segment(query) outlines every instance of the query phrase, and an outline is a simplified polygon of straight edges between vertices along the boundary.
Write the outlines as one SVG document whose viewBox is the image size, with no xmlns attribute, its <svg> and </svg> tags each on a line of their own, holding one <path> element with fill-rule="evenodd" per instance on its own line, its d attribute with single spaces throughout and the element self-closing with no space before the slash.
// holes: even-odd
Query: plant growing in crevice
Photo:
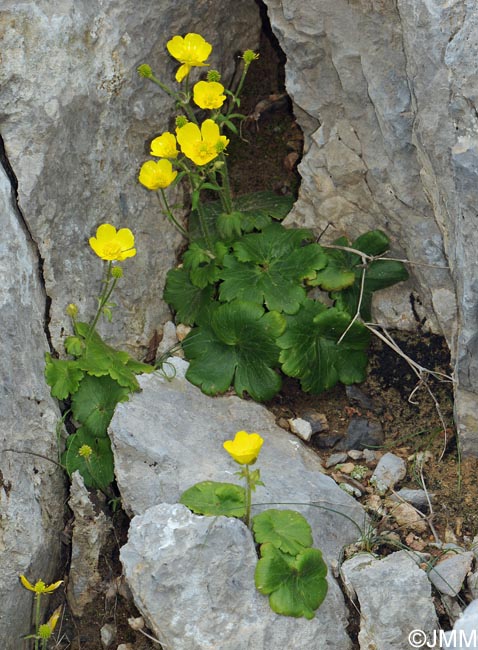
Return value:
<svg viewBox="0 0 478 650">
<path fill-rule="evenodd" d="M 258 457 L 264 441 L 259 434 L 238 431 L 234 439 L 224 442 L 224 448 L 241 468 L 236 474 L 245 481 L 245 488 L 234 484 L 209 481 L 196 484 L 182 494 L 180 502 L 197 514 L 211 516 L 225 515 L 243 519 L 248 528 L 252 528 L 255 541 L 261 551 L 255 572 L 255 584 L 259 592 L 269 597 L 271 610 L 282 615 L 312 619 L 326 596 L 328 587 L 326 578 L 327 568 L 320 550 L 312 547 L 312 531 L 306 519 L 298 512 L 292 510 L 266 509 L 251 519 L 252 495 L 258 485 L 263 485 L 259 469 L 251 469 Z"/>
<path fill-rule="evenodd" d="M 78 308 L 71 303 L 66 310 L 72 321 L 74 334 L 65 338 L 65 349 L 70 359 L 58 359 L 46 354 L 45 376 L 53 397 L 65 402 L 76 426 L 76 431 L 66 439 L 66 449 L 60 458 L 69 475 L 78 469 L 86 486 L 105 490 L 114 479 L 112 452 L 107 430 L 117 404 L 128 399 L 131 393 L 140 390 L 136 374 L 153 372 L 154 367 L 137 361 L 124 351 L 117 350 L 104 342 L 96 330 L 101 315 L 111 322 L 114 304 L 111 300 L 116 285 L 123 276 L 123 268 L 117 264 L 136 255 L 133 232 L 126 228 L 118 230 L 110 224 L 103 224 L 98 227 L 95 237 L 91 237 L 89 241 L 92 250 L 106 263 L 102 290 L 98 298 L 98 308 L 90 324 L 77 320 Z"/>
<path fill-rule="evenodd" d="M 206 67 L 213 48 L 200 35 L 191 33 L 184 37 L 176 36 L 167 43 L 168 52 L 182 64 L 175 77 L 180 86 L 176 92 L 154 75 L 149 65 L 139 66 L 139 74 L 156 84 L 174 100 L 178 112 L 174 133 L 166 131 L 151 141 L 150 152 L 155 159 L 142 164 L 138 181 L 149 190 L 158 192 L 163 213 L 189 242 L 179 267 L 168 272 L 164 297 L 176 313 L 176 320 L 193 327 L 182 346 L 190 364 L 186 377 L 206 393 L 212 395 L 225 392 L 232 384 L 240 397 L 247 393 L 257 401 L 268 400 L 281 389 L 281 372 L 299 379 L 304 390 L 319 393 L 332 387 L 339 381 L 346 384 L 364 381 L 370 333 L 362 322 L 369 320 L 373 292 L 406 279 L 408 275 L 403 263 L 383 258 L 391 243 L 383 232 L 376 230 L 366 233 L 351 243 L 344 236 L 329 246 L 320 246 L 311 230 L 284 227 L 279 223 L 292 208 L 292 198 L 265 191 L 236 197 L 231 194 L 227 165 L 227 148 L 229 140 L 223 131 L 239 132 L 234 122 L 245 118 L 240 113 L 240 95 L 249 67 L 258 56 L 250 50 L 244 52 L 242 73 L 236 88 L 226 89 L 217 70 L 211 70 L 190 89 L 189 77 L 193 69 Z M 165 189 L 184 180 L 189 182 L 192 208 L 187 229 L 175 216 L 167 200 Z M 310 296 L 315 287 L 328 294 L 330 306 Z M 215 194 L 218 200 L 204 200 Z"/>
</svg>

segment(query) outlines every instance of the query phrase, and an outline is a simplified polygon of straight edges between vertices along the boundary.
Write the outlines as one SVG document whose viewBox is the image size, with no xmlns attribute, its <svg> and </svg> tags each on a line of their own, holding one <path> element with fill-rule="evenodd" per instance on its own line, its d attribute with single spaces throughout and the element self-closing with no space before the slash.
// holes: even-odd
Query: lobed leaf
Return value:
<svg viewBox="0 0 478 650">
<path fill-rule="evenodd" d="M 189 272 L 183 268 L 169 270 L 166 279 L 166 284 L 163 296 L 165 300 L 176 312 L 176 321 L 189 325 L 195 324 L 202 311 L 211 303 L 214 293 L 214 287 L 210 285 L 200 288 L 192 283 Z"/>
<path fill-rule="evenodd" d="M 255 583 L 259 592 L 269 596 L 269 602 L 272 610 L 282 615 L 312 619 L 316 611 L 326 597 L 328 587 L 326 578 L 327 568 L 320 551 L 314 548 L 306 548 L 299 552 L 296 557 L 283 553 L 272 544 L 268 543 L 261 546 L 261 557 L 257 564 L 255 574 Z"/>
<path fill-rule="evenodd" d="M 98 377 L 85 374 L 78 389 L 72 398 L 72 409 L 73 415 L 90 434 L 100 437 L 107 437 L 107 428 L 112 418 L 116 405 L 120 402 L 127 401 L 130 392 L 128 388 L 120 385 L 108 375 Z"/>
<path fill-rule="evenodd" d="M 246 392 L 255 400 L 260 401 L 269 399 L 280 389 L 281 381 L 279 376 L 274 370 L 278 362 L 279 350 L 275 339 L 284 331 L 285 323 L 284 318 L 276 312 L 265 313 L 261 306 L 248 302 L 236 301 L 221 305 L 215 305 L 202 314 L 199 326 L 193 329 L 183 341 L 183 348 L 190 363 L 186 376 L 189 381 L 198 386 L 207 394 L 212 395 L 224 392 L 233 384 L 239 396 Z"/>
<path fill-rule="evenodd" d="M 271 543 L 277 548 L 285 553 L 295 556 L 303 549 L 311 546 L 313 542 L 311 530 L 310 526 L 305 518 L 299 512 L 292 510 L 287 510 L 269 509 L 257 515 L 253 519 L 253 529 L 256 542 L 261 544 L 266 543 Z"/>
<path fill-rule="evenodd" d="M 369 343 L 370 335 L 364 325 L 355 321 L 340 344 L 336 343 L 352 321 L 348 314 L 336 308 L 327 308 L 319 302 L 307 300 L 296 315 L 286 317 L 287 325 L 285 333 L 276 340 L 281 349 L 280 358 L 283 372 L 289 376 L 299 378 L 303 391 L 319 393 L 332 388 L 338 381 L 347 384 L 363 381 L 368 360 L 366 352 Z"/>
<path fill-rule="evenodd" d="M 61 400 L 64 400 L 77 391 L 84 374 L 77 361 L 53 359 L 48 352 L 45 356 L 46 361 L 45 370 L 45 376 L 47 384 L 51 387 L 51 395 Z"/>
</svg>

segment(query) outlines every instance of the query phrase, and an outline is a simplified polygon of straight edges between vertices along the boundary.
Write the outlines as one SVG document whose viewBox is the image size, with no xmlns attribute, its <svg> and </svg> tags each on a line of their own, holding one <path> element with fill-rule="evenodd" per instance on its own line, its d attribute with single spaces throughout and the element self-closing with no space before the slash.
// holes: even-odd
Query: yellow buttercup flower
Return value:
<svg viewBox="0 0 478 650">
<path fill-rule="evenodd" d="M 176 146 L 176 138 L 171 132 L 165 132 L 154 139 L 151 143 L 151 155 L 161 158 L 174 159 L 178 156 L 179 152 Z"/>
<path fill-rule="evenodd" d="M 28 581 L 28 580 L 24 575 L 20 575 L 20 580 L 22 585 L 27 589 L 33 592 L 37 595 L 45 593 L 50 593 L 56 590 L 63 582 L 63 580 L 58 581 L 47 586 L 42 580 L 37 581 L 34 585 Z"/>
<path fill-rule="evenodd" d="M 224 135 L 220 135 L 219 127 L 213 120 L 207 119 L 201 124 L 201 129 L 195 124 L 191 122 L 182 127 L 177 129 L 177 140 L 181 148 L 183 154 L 197 165 L 200 166 L 204 165 L 216 158 L 226 147 L 229 141 Z"/>
<path fill-rule="evenodd" d="M 221 107 L 226 99 L 226 95 L 224 93 L 224 86 L 216 81 L 200 81 L 194 85 L 193 92 L 193 99 L 196 105 L 203 109 L 216 109 Z"/>
<path fill-rule="evenodd" d="M 236 462 L 242 465 L 249 465 L 254 463 L 258 456 L 264 441 L 260 435 L 256 433 L 249 434 L 244 431 L 237 432 L 233 441 L 229 440 L 224 442 L 223 446 Z"/>
<path fill-rule="evenodd" d="M 148 161 L 143 164 L 140 171 L 138 179 L 142 185 L 151 190 L 163 189 L 169 186 L 173 182 L 176 177 L 178 172 L 173 170 L 171 162 L 165 158 L 158 161 Z"/>
<path fill-rule="evenodd" d="M 182 63 L 176 74 L 176 81 L 181 82 L 189 73 L 192 67 L 202 67 L 210 64 L 204 63 L 209 56 L 212 50 L 212 46 L 206 42 L 204 38 L 198 34 L 194 33 L 188 33 L 184 38 L 180 36 L 174 36 L 167 44 L 167 48 L 172 57 Z"/>
<path fill-rule="evenodd" d="M 89 243 L 94 252 L 103 260 L 112 261 L 122 261 L 128 258 L 136 255 L 136 250 L 134 247 L 134 236 L 130 229 L 124 228 L 117 231 L 115 227 L 109 224 L 101 224 L 96 231 L 96 237 L 89 238 Z"/>
</svg>

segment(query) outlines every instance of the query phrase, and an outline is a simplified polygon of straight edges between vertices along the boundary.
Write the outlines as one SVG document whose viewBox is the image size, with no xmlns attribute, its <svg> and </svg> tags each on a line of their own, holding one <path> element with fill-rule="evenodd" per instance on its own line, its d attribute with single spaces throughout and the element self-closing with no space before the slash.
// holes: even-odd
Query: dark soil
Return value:
<svg viewBox="0 0 478 650">
<path fill-rule="evenodd" d="M 472 537 L 478 529 L 478 483 L 476 479 L 478 464 L 477 459 L 466 459 L 460 462 L 452 421 L 452 393 L 449 385 L 430 380 L 430 386 L 447 424 L 445 433 L 433 399 L 423 387 L 414 396 L 414 404 L 409 399 L 417 384 L 417 378 L 403 360 L 377 339 L 372 343 L 369 377 L 361 388 L 373 401 L 373 408 L 365 411 L 350 401 L 342 385 L 320 395 L 303 394 L 297 381 L 285 377 L 281 393 L 267 405 L 283 426 L 288 418 L 300 416 L 306 408 L 312 408 L 326 415 L 330 431 L 339 436 L 344 435 L 352 417 L 357 415 L 380 421 L 386 436 L 382 451 L 391 451 L 407 459 L 418 451 L 431 451 L 431 456 L 424 466 L 424 476 L 428 490 L 436 494 L 433 524 L 441 539 L 447 541 L 454 535 L 459 544 Z M 233 189 L 238 194 L 268 189 L 296 196 L 300 180 L 296 169 L 302 150 L 302 135 L 292 113 L 290 102 L 284 91 L 283 55 L 278 48 L 274 37 L 266 26 L 262 36 L 259 59 L 251 65 L 240 109 L 249 117 L 242 127 L 241 136 L 232 137 L 228 150 L 228 160 Z M 138 616 L 121 580 L 121 566 L 118 558 L 120 546 L 126 541 L 128 522 L 126 515 L 120 512 L 113 516 L 115 531 L 103 552 L 101 570 L 104 582 L 98 596 L 80 620 L 75 620 L 67 611 L 61 630 L 62 638 L 56 647 L 66 650 L 97 650 L 101 647 L 100 628 L 106 623 L 112 623 L 118 631 L 112 648 L 128 642 L 134 650 L 147 650 L 160 647 L 129 627 L 126 619 Z M 443 339 L 435 335 L 392 333 L 404 351 L 426 368 L 449 373 L 448 351 Z M 402 486 L 420 487 L 411 462 L 410 472 Z M 313 438 L 312 445 L 323 458 L 332 452 L 318 448 Z"/>
</svg>

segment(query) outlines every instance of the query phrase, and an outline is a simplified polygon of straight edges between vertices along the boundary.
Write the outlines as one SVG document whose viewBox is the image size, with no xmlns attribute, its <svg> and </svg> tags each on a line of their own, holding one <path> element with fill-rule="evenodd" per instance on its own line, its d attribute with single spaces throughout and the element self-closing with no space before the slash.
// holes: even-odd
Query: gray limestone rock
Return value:
<svg viewBox="0 0 478 650">
<path fill-rule="evenodd" d="M 352 417 L 348 426 L 346 434 L 342 440 L 336 445 L 335 449 L 355 449 L 360 450 L 369 447 L 378 447 L 383 444 L 384 438 L 383 430 L 379 421 L 371 421 L 365 418 L 359 417 Z"/>
<path fill-rule="evenodd" d="M 295 650 L 309 650 L 313 648 L 350 649 L 351 643 L 346 633 L 347 613 L 340 590 L 334 580 L 329 577 L 329 591 L 315 618 L 309 621 L 276 615 L 270 608 L 267 597 L 259 594 L 254 585 L 254 574 L 257 556 L 252 537 L 245 525 L 238 520 L 224 517 L 200 517 L 192 514 L 182 505 L 161 504 L 150 508 L 132 520 L 127 544 L 121 548 L 121 559 L 126 577 L 136 602 L 157 638 L 169 650 L 209 650 L 213 648 L 224 650 L 276 650 L 293 646 Z"/>
<path fill-rule="evenodd" d="M 304 132 L 305 146 L 299 172 L 302 178 L 299 199 L 285 223 L 314 228 L 319 233 L 326 229 L 322 240 L 325 244 L 343 234 L 353 238 L 367 229 L 382 228 L 391 238 L 392 254 L 419 263 L 410 267 L 411 278 L 408 282 L 377 293 L 374 299 L 376 321 L 404 329 L 415 329 L 418 319 L 428 328 L 445 333 L 456 368 L 456 417 L 465 453 L 478 454 L 478 417 L 475 406 L 478 392 L 478 336 L 475 329 L 478 304 L 478 230 L 476 226 L 476 206 L 478 202 L 478 120 L 476 114 L 478 19 L 475 1 L 454 2 L 354 0 L 265 0 L 272 28 L 286 56 L 286 87 L 293 101 L 295 115 Z"/>
<path fill-rule="evenodd" d="M 433 631 L 439 627 L 431 595 L 431 586 L 424 571 L 418 567 L 411 555 L 405 551 L 399 551 L 379 560 L 370 555 L 362 554 L 344 562 L 341 569 L 348 592 L 357 598 L 361 616 L 359 639 L 360 649 L 380 648 L 380 650 L 401 650 L 408 646 L 409 633 L 413 630 L 422 630 L 430 639 Z"/>
<path fill-rule="evenodd" d="M 429 577 L 434 586 L 442 593 L 449 596 L 456 596 L 461 590 L 466 577 L 471 568 L 474 556 L 472 552 L 464 552 L 450 554 L 443 560 L 436 564 L 429 572 Z"/>
<path fill-rule="evenodd" d="M 391 495 L 390 499 L 396 501 L 404 500 L 424 512 L 429 509 L 429 499 L 431 503 L 434 497 L 434 493 L 428 493 L 421 489 L 415 489 L 403 488 L 398 490 L 396 494 Z"/>
<path fill-rule="evenodd" d="M 356 539 L 365 518 L 364 510 L 356 501 L 339 489 L 335 482 L 323 473 L 321 459 L 298 439 L 275 424 L 274 416 L 261 405 L 232 396 L 209 398 L 184 378 L 188 363 L 178 358 L 172 358 L 168 360 L 176 367 L 176 375 L 171 381 L 165 380 L 159 372 L 138 377 L 143 391 L 118 406 L 109 428 L 115 464 L 115 472 L 124 507 L 133 514 L 143 513 L 148 507 L 162 502 L 177 503 L 183 491 L 198 482 L 207 480 L 237 482 L 235 464 L 223 448 L 223 442 L 234 437 L 236 431 L 258 432 L 265 440 L 258 463 L 265 486 L 258 486 L 254 496 L 253 514 L 264 508 L 257 504 L 265 503 L 288 504 L 302 512 L 311 524 L 315 543 L 329 559 L 336 558 L 341 548 Z M 330 511 L 329 508 L 342 512 L 356 522 L 356 527 L 345 517 Z"/>
<path fill-rule="evenodd" d="M 377 465 L 370 480 L 370 483 L 375 486 L 378 492 L 382 494 L 388 490 L 393 489 L 394 485 L 405 477 L 406 473 L 406 465 L 405 460 L 389 452 L 382 456 Z"/>
<path fill-rule="evenodd" d="M 0 246 L 0 408 L 1 417 L 0 450 L 0 647 L 6 650 L 18 650 L 20 635 L 30 632 L 32 594 L 21 586 L 18 577 L 22 573 L 33 583 L 41 579 L 48 583 L 61 579 L 57 567 L 60 551 L 59 534 L 63 527 L 64 491 L 63 471 L 54 463 L 58 458 L 56 429 L 60 414 L 43 377 L 45 353 L 49 350 L 45 318 L 47 301 L 39 268 L 38 251 L 22 218 L 15 206 L 13 187 L 0 164 L 0 219 L 2 234 Z"/>
<path fill-rule="evenodd" d="M 146 0 L 105 0 L 99 3 L 88 0 L 67 0 L 52 3 L 47 0 L 29 0 L 20 3 L 8 1 L 1 4 L 2 62 L 0 73 L 1 133 L 8 159 L 18 180 L 19 204 L 43 259 L 46 291 L 51 300 L 50 329 L 54 345 L 59 349 L 64 327 L 70 326 L 63 312 L 68 303 L 76 302 L 84 319 L 88 319 L 96 306 L 96 296 L 101 288 L 102 264 L 86 243 L 102 222 L 132 229 L 136 237 L 137 256 L 124 263 L 125 274 L 114 297 L 119 306 L 112 325 L 103 330 L 111 340 L 130 349 L 144 348 L 155 330 L 171 316 L 162 296 L 166 273 L 175 263 L 181 238 L 160 212 L 156 193 L 147 190 L 136 181 L 140 166 L 148 157 L 150 140 L 161 132 L 173 129 L 174 101 L 154 84 L 138 75 L 135 68 L 148 62 L 159 79 L 177 90 L 174 74 L 179 64 L 166 51 L 166 42 L 175 35 L 198 31 L 214 46 L 208 62 L 229 80 L 236 66 L 235 52 L 257 47 L 260 27 L 259 10 L 254 0 L 210 2 L 164 0 L 160 4 Z M 170 203 L 188 203 L 180 189 L 169 192 Z M 195 69 L 190 79 L 200 77 Z"/>
<path fill-rule="evenodd" d="M 82 615 L 85 608 L 97 595 L 99 586 L 102 580 L 99 570 L 99 561 L 109 533 L 112 527 L 111 521 L 102 510 L 105 500 L 104 495 L 99 495 L 97 505 L 94 504 L 79 472 L 75 471 L 72 476 L 72 482 L 70 488 L 70 498 L 68 504 L 74 516 L 68 586 L 67 591 L 68 604 L 73 614 L 78 617 Z"/>
<path fill-rule="evenodd" d="M 473 650 L 478 650 L 478 601 L 476 599 L 468 604 L 462 615 L 454 625 L 452 631 L 445 633 L 442 646 L 454 650 L 464 650 L 467 648 Z"/>
</svg>

